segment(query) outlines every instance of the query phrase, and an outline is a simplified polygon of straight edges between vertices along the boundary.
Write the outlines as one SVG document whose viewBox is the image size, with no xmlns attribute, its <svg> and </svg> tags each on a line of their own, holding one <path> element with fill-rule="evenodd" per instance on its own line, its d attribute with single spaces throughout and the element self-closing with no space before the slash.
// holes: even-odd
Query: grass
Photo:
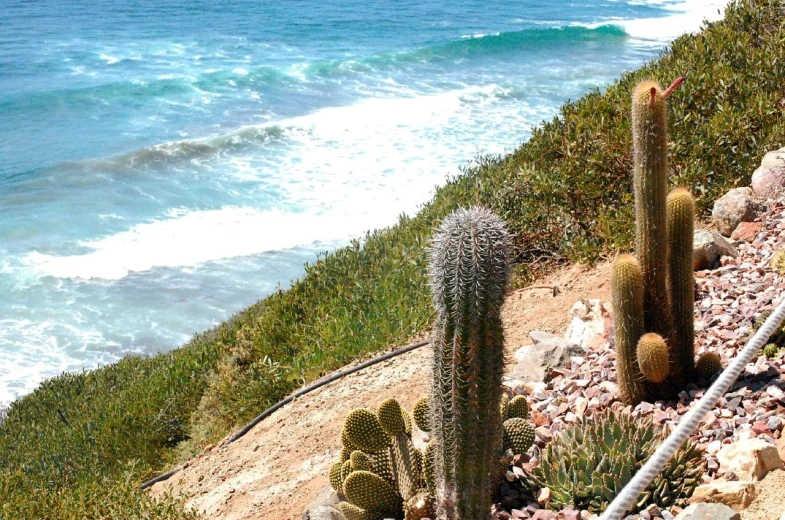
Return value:
<svg viewBox="0 0 785 520">
<path fill-rule="evenodd" d="M 673 184 L 689 186 L 696 195 L 701 212 L 728 188 L 746 184 L 765 151 L 785 145 L 785 15 L 776 1 L 744 0 L 727 9 L 725 20 L 712 24 L 698 35 L 678 38 L 667 52 L 641 69 L 625 74 L 604 92 L 596 91 L 564 105 L 558 117 L 539 126 L 530 139 L 509 156 L 476 158 L 460 175 L 448 180 L 414 218 L 402 216 L 392 228 L 373 232 L 346 247 L 320 257 L 292 287 L 278 291 L 176 351 L 149 358 L 130 358 L 95 371 L 59 376 L 12 405 L 0 429 L 0 518 L 189 518 L 173 500 L 155 504 L 136 491 L 135 484 L 218 439 L 304 383 L 346 363 L 403 341 L 426 328 L 433 317 L 425 278 L 427 242 L 441 218 L 456 207 L 477 204 L 489 206 L 506 221 L 515 235 L 517 277 L 523 284 L 547 266 L 572 261 L 592 261 L 631 245 L 632 221 L 629 97 L 634 84 L 648 76 L 665 84 L 685 73 L 689 80 L 670 97 L 671 160 Z"/>
</svg>

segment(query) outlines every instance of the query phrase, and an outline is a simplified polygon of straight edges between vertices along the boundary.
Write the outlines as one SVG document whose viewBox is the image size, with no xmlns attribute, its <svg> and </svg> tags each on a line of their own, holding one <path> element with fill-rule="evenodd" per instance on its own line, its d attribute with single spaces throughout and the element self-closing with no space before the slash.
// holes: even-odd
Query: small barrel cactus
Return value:
<svg viewBox="0 0 785 520">
<path fill-rule="evenodd" d="M 695 369 L 698 375 L 705 380 L 709 381 L 719 372 L 723 369 L 720 356 L 714 352 L 706 352 L 697 361 Z"/>
<path fill-rule="evenodd" d="M 670 366 L 668 346 L 663 338 L 659 334 L 649 333 L 642 336 L 639 341 L 637 347 L 637 354 L 638 362 L 642 375 L 648 380 L 654 383 L 661 383 L 666 379 L 670 372 Z"/>
</svg>

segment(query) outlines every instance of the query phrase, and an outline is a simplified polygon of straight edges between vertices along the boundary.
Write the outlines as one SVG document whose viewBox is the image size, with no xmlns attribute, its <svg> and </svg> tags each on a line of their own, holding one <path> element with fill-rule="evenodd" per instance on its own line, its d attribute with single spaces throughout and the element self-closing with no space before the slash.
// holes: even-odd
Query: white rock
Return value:
<svg viewBox="0 0 785 520">
<path fill-rule="evenodd" d="M 751 184 L 753 191 L 758 197 L 765 198 L 775 198 L 781 195 L 785 189 L 785 147 L 768 153 L 763 157 L 760 167 L 753 172 Z"/>
<path fill-rule="evenodd" d="M 610 313 L 604 304 L 598 299 L 585 299 L 575 303 L 571 310 L 572 319 L 566 333 L 566 338 L 570 343 L 578 345 L 584 350 L 595 350 L 606 342 L 611 333 L 612 321 Z"/>
<path fill-rule="evenodd" d="M 740 480 L 760 480 L 770 471 L 776 469 L 785 469 L 785 465 L 779 456 L 776 447 L 762 440 L 752 438 L 741 442 L 737 442 L 724 446 L 717 454 L 717 459 L 722 469 L 726 471 L 731 471 L 737 475 Z"/>
</svg>

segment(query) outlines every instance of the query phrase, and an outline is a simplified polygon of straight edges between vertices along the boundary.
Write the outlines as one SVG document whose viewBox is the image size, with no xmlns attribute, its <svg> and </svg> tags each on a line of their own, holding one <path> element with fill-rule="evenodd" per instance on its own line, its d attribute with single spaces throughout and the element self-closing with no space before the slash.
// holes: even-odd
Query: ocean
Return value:
<svg viewBox="0 0 785 520">
<path fill-rule="evenodd" d="M 0 406 L 31 391 L 46 377 L 111 363 L 128 354 L 150 354 L 170 350 L 303 274 L 303 264 L 367 231 L 392 225 L 401 213 L 414 214 L 444 180 L 477 155 L 509 152 L 528 138 L 532 126 L 555 115 L 559 106 L 656 57 L 674 37 L 721 17 L 722 0 L 619 0 L 555 2 L 545 0 L 373 2 L 353 0 L 302 0 L 295 2 L 132 0 L 5 0 L 0 18 Z"/>
</svg>

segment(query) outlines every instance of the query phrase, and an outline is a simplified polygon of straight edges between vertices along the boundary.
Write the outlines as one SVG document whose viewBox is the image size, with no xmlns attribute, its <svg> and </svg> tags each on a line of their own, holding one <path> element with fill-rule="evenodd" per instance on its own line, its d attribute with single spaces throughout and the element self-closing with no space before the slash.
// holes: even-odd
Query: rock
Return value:
<svg viewBox="0 0 785 520">
<path fill-rule="evenodd" d="M 752 189 L 756 196 L 766 199 L 777 198 L 785 189 L 785 148 L 784 148 L 764 154 L 760 167 L 756 169 L 752 176 Z"/>
<path fill-rule="evenodd" d="M 611 333 L 612 323 L 611 314 L 603 303 L 598 299 L 585 299 L 575 303 L 571 310 L 572 319 L 566 333 L 566 337 L 569 342 L 579 346 L 582 350 L 595 350 L 606 342 Z"/>
<path fill-rule="evenodd" d="M 712 212 L 712 221 L 717 227 L 721 234 L 729 237 L 732 233 L 741 222 L 750 222 L 754 220 L 760 210 L 760 206 L 755 199 L 754 194 L 752 189 L 748 187 L 742 187 L 731 190 L 715 202 Z"/>
<path fill-rule="evenodd" d="M 720 503 L 728 506 L 737 511 L 744 509 L 752 502 L 755 497 L 755 484 L 751 481 L 714 481 L 697 487 L 689 501 L 690 504 L 701 503 Z"/>
<path fill-rule="evenodd" d="M 743 240 L 743 241 L 752 242 L 756 238 L 762 227 L 760 223 L 756 222 L 741 222 L 736 228 L 731 235 L 731 239 L 738 241 Z"/>
<path fill-rule="evenodd" d="M 739 257 L 736 249 L 723 237 L 719 234 L 703 230 L 699 230 L 694 232 L 693 249 L 693 266 L 695 271 L 718 267 L 721 256 Z"/>
<path fill-rule="evenodd" d="M 345 520 L 343 514 L 335 508 L 338 504 L 340 500 L 335 490 L 329 484 L 320 490 L 302 514 L 303 520 Z"/>
<path fill-rule="evenodd" d="M 345 516 L 338 510 L 330 506 L 320 506 L 312 511 L 307 511 L 303 513 L 304 520 L 346 520 Z M 309 516 L 305 516 L 307 512 Z"/>
<path fill-rule="evenodd" d="M 781 437 L 775 441 L 775 446 L 778 452 L 779 457 L 783 461 L 785 461 L 785 437 Z"/>
<path fill-rule="evenodd" d="M 725 446 L 716 454 L 722 470 L 731 471 L 741 480 L 760 480 L 770 471 L 776 469 L 785 469 L 785 466 L 779 456 L 776 447 L 760 439 L 750 439 L 745 441 L 733 443 Z"/>
<path fill-rule="evenodd" d="M 533 331 L 529 334 L 534 344 L 517 349 L 514 355 L 515 364 L 508 374 L 509 378 L 526 383 L 542 382 L 550 380 L 552 371 L 556 367 L 563 366 L 571 357 L 582 353 L 582 349 L 578 346 L 561 337 L 541 331 Z"/>
<path fill-rule="evenodd" d="M 698 503 L 689 506 L 676 516 L 676 520 L 741 520 L 740 514 L 724 504 L 710 503 Z"/>
<path fill-rule="evenodd" d="M 536 500 L 539 505 L 543 506 L 549 502 L 551 497 L 551 492 L 549 488 L 545 487 L 540 489 L 537 493 Z"/>
<path fill-rule="evenodd" d="M 535 428 L 535 433 L 538 438 L 544 441 L 549 442 L 553 439 L 553 434 L 549 426 L 543 425 Z"/>
</svg>

